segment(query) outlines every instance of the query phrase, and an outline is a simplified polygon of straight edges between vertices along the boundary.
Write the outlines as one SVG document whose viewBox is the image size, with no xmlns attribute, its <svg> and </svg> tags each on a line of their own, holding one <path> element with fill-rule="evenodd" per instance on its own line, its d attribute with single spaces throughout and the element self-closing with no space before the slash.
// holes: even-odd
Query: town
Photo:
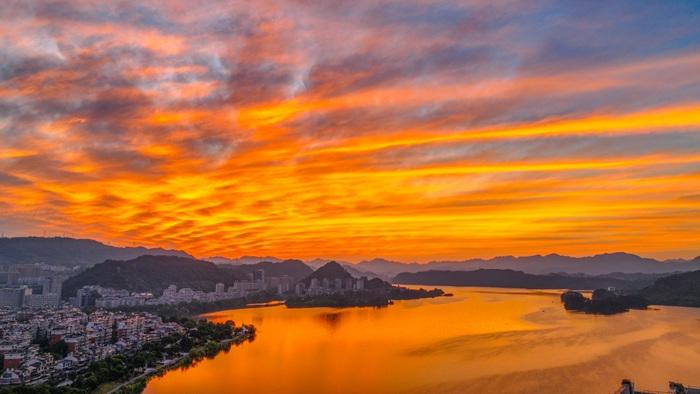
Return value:
<svg viewBox="0 0 700 394">
<path fill-rule="evenodd" d="M 142 311 L 120 311 L 115 308 L 132 306 L 204 302 L 240 297 L 268 286 L 276 286 L 280 289 L 288 289 L 290 285 L 283 280 L 274 279 L 267 281 L 261 275 L 256 285 L 253 281 L 236 284 L 235 288 L 224 291 L 223 284 L 217 284 L 214 292 L 205 292 L 184 288 L 178 290 L 174 285 L 167 288 L 160 297 L 155 297 L 150 293 L 134 293 L 121 289 L 104 288 L 99 286 L 86 286 L 78 290 L 77 296 L 66 300 L 61 298 L 63 280 L 75 270 L 44 264 L 14 264 L 0 267 L 0 366 L 0 386 L 51 384 L 60 387 L 69 386 L 95 363 L 117 355 L 134 356 L 146 346 L 171 338 L 187 336 L 187 328 L 175 321 L 166 321 L 156 314 Z M 237 328 L 231 326 L 231 332 L 237 333 L 237 338 L 243 338 L 253 330 L 252 326 Z M 130 372 L 154 372 L 157 365 L 143 365 Z M 155 362 L 161 366 L 172 365 L 176 360 L 164 358 Z M 186 356 L 185 352 L 174 354 L 179 358 Z"/>
<path fill-rule="evenodd" d="M 185 287 L 179 289 L 173 284 L 167 287 L 159 297 L 150 292 L 140 293 L 119 289 L 107 288 L 96 285 L 84 286 L 77 291 L 76 297 L 71 298 L 71 304 L 81 308 L 92 307 L 110 309 L 125 307 L 168 305 L 197 302 L 203 303 L 242 298 L 260 292 L 266 292 L 279 296 L 295 296 L 299 297 L 364 291 L 367 278 L 321 278 L 310 278 L 308 289 L 303 281 L 295 283 L 290 276 L 266 277 L 264 270 L 256 270 L 249 280 L 236 281 L 233 286 L 226 287 L 224 283 L 216 283 L 214 291 L 208 292 Z"/>
<path fill-rule="evenodd" d="M 0 309 L 0 353 L 2 357 L 3 372 L 0 378 L 0 385 L 45 383 L 49 381 L 70 383 L 69 378 L 88 367 L 90 363 L 115 355 L 138 351 L 146 343 L 157 341 L 177 333 L 182 334 L 185 328 L 175 322 L 164 322 L 160 317 L 147 313 L 129 313 L 105 311 L 96 311 L 88 314 L 73 306 L 58 307 L 31 310 L 25 309 L 19 310 L 7 308 Z"/>
</svg>

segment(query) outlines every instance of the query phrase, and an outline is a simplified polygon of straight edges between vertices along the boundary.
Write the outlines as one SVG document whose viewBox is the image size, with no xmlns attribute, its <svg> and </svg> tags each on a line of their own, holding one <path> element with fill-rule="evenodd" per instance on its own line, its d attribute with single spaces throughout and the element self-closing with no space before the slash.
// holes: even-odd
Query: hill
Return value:
<svg viewBox="0 0 700 394">
<path fill-rule="evenodd" d="M 651 304 L 700 307 L 700 271 L 694 271 L 670 276 L 658 279 L 653 285 L 642 290 L 640 294 L 648 300 Z"/>
<path fill-rule="evenodd" d="M 333 282 L 337 278 L 344 280 L 353 278 L 340 264 L 334 261 L 331 261 L 322 266 L 306 277 L 302 282 L 308 287 L 310 284 L 312 279 L 316 278 L 320 281 L 326 278 Z"/>
<path fill-rule="evenodd" d="M 118 289 L 124 289 L 134 292 L 152 292 L 159 295 L 168 285 L 175 284 L 178 288 L 189 287 L 198 290 L 213 291 L 216 283 L 222 282 L 227 285 L 232 285 L 235 279 L 239 278 L 236 273 L 222 269 L 212 263 L 193 259 L 173 256 L 157 256 L 145 255 L 126 261 L 108 260 L 94 266 L 67 280 L 63 286 L 63 298 L 74 296 L 79 288 L 86 285 L 96 285 Z"/>
<path fill-rule="evenodd" d="M 526 256 L 522 257 L 507 256 L 495 257 L 491 259 L 472 259 L 461 261 L 435 261 L 423 264 L 402 262 L 379 259 L 360 262 L 355 267 L 359 270 L 392 277 L 403 272 L 419 272 L 432 270 L 455 271 L 471 271 L 479 269 L 503 269 L 519 271 L 532 274 L 564 273 L 573 274 L 598 275 L 614 273 L 634 273 L 653 274 L 681 272 L 700 270 L 700 257 L 690 260 L 683 260 L 661 261 L 626 253 L 608 253 L 585 257 L 572 257 L 555 254 Z"/>
<path fill-rule="evenodd" d="M 639 282 L 635 280 L 625 280 L 609 277 L 569 276 L 556 274 L 540 275 L 535 275 L 513 270 L 480 269 L 473 271 L 430 271 L 414 273 L 402 273 L 393 278 L 393 283 L 424 285 L 471 286 L 540 289 L 594 289 L 611 287 L 624 288 L 642 288 L 648 281 Z"/>
<path fill-rule="evenodd" d="M 239 273 L 241 277 L 249 276 L 249 275 L 258 270 L 263 270 L 266 277 L 275 277 L 288 276 L 292 278 L 296 281 L 300 281 L 313 273 L 313 269 L 308 266 L 299 260 L 286 260 L 278 262 L 269 262 L 267 261 L 254 264 L 234 265 L 220 265 L 219 267 L 226 270 Z"/>
<path fill-rule="evenodd" d="M 108 260 L 129 260 L 144 255 L 161 255 L 176 256 L 192 258 L 193 257 L 184 252 L 176 250 L 169 250 L 157 248 L 153 249 L 141 247 L 116 247 L 104 244 L 93 240 L 56 237 L 52 238 L 34 237 L 19 237 L 17 238 L 0 238 L 0 264 L 46 263 L 56 265 L 73 266 L 77 265 L 90 266 Z"/>
</svg>

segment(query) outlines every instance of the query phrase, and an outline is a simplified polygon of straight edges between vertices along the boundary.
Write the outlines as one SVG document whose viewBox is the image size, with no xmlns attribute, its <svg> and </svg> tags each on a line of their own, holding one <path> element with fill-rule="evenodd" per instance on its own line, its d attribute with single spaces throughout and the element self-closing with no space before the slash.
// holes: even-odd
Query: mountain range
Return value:
<svg viewBox="0 0 700 394">
<path fill-rule="evenodd" d="M 472 259 L 456 261 L 434 261 L 426 263 L 408 263 L 378 258 L 354 264 L 338 261 L 353 276 L 379 277 L 386 280 L 404 272 L 419 272 L 431 270 L 470 271 L 481 269 L 508 269 L 533 274 L 564 273 L 569 274 L 601 275 L 615 273 L 666 274 L 700 270 L 700 256 L 690 260 L 677 259 L 669 260 L 659 260 L 641 257 L 633 254 L 617 252 L 583 257 L 573 257 L 554 254 L 517 257 L 513 256 L 503 256 L 486 259 Z M 142 255 L 167 255 L 194 258 L 183 251 L 156 248 L 152 249 L 141 247 L 116 247 L 87 239 L 27 237 L 18 238 L 0 238 L 0 264 L 43 263 L 71 266 L 90 266 L 108 260 L 130 260 Z M 218 256 L 203 259 L 221 265 L 241 266 L 265 262 L 278 263 L 286 260 L 271 256 L 244 256 L 234 259 Z M 326 259 L 315 259 L 304 262 L 307 266 L 316 269 L 332 260 Z"/>
<path fill-rule="evenodd" d="M 421 264 L 417 263 L 405 263 L 381 259 L 375 259 L 358 263 L 354 266 L 360 270 L 393 277 L 403 272 L 419 272 L 432 270 L 471 271 L 479 269 L 508 269 L 533 274 L 564 273 L 571 274 L 600 275 L 615 273 L 640 273 L 647 274 L 680 272 L 700 270 L 700 257 L 690 260 L 677 260 L 661 261 L 626 253 L 609 253 L 583 257 L 572 257 L 555 254 L 526 256 L 522 257 L 506 256 L 496 257 L 489 259 L 472 259 L 461 261 L 438 261 Z"/>
<path fill-rule="evenodd" d="M 131 247 L 117 247 L 104 244 L 94 240 L 57 237 L 48 238 L 40 237 L 18 237 L 14 238 L 0 238 L 0 264 L 48 263 L 52 265 L 75 266 L 89 266 L 109 260 L 129 260 L 144 255 L 163 255 L 193 258 L 192 256 L 182 251 L 157 248 Z"/>
<path fill-rule="evenodd" d="M 700 256 L 690 260 L 679 259 L 667 260 L 658 260 L 627 253 L 617 252 L 581 257 L 574 257 L 555 254 L 524 256 L 520 257 L 512 256 L 501 256 L 488 259 L 471 259 L 455 261 L 434 261 L 426 263 L 410 263 L 379 258 L 362 261 L 356 264 L 342 261 L 338 261 L 345 269 L 356 277 L 362 276 L 377 277 L 388 279 L 404 272 L 420 272 L 433 270 L 452 271 L 471 271 L 482 269 L 514 270 L 532 274 L 564 273 L 569 274 L 602 275 L 615 273 L 666 274 L 700 270 Z M 277 262 L 282 260 L 275 257 L 244 256 L 238 259 L 224 259 L 229 264 L 241 264 L 241 262 L 253 262 L 266 261 Z M 312 268 L 316 269 L 333 260 L 318 258 L 304 262 Z M 207 260 L 217 262 L 225 258 L 208 258 Z"/>
<path fill-rule="evenodd" d="M 613 287 L 621 289 L 640 289 L 652 285 L 655 279 L 655 274 L 636 279 L 621 279 L 609 276 L 570 276 L 559 274 L 548 274 L 542 275 L 530 274 L 519 271 L 496 269 L 479 269 L 474 271 L 440 271 L 436 270 L 399 274 L 393 279 L 393 283 L 402 284 L 437 286 L 462 286 L 543 289 L 562 289 L 585 290 Z"/>
</svg>

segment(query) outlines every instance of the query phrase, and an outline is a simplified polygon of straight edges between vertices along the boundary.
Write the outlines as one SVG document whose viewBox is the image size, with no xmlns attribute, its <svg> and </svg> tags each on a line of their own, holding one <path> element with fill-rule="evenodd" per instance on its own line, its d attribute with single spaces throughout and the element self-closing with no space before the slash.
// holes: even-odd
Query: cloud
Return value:
<svg viewBox="0 0 700 394">
<path fill-rule="evenodd" d="M 116 243 L 176 246 L 201 256 L 245 254 L 356 259 L 378 255 L 412 260 L 552 252 L 582 254 L 622 250 L 663 257 L 699 253 L 696 187 L 699 181 L 700 33 L 691 2 L 658 2 L 640 8 L 633 0 L 593 6 L 576 2 L 450 1 L 362 1 L 340 4 L 315 1 L 205 2 L 194 8 L 189 1 L 116 3 L 81 1 L 12 1 L 0 13 L 0 183 L 3 220 L 17 233 L 69 232 Z"/>
</svg>

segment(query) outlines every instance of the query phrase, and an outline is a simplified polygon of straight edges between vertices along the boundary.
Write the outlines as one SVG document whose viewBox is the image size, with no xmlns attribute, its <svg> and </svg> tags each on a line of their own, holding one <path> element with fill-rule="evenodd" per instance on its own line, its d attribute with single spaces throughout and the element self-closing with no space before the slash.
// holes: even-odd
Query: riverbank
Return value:
<svg viewBox="0 0 700 394">
<path fill-rule="evenodd" d="M 146 386 L 151 377 L 161 376 L 171 370 L 183 367 L 187 367 L 197 363 L 205 357 L 215 357 L 220 351 L 229 351 L 231 344 L 239 344 L 246 340 L 253 340 L 255 335 L 255 329 L 244 333 L 240 333 L 232 338 L 223 340 L 218 342 L 219 347 L 214 354 L 207 350 L 206 346 L 195 348 L 187 354 L 179 357 L 167 365 L 162 365 L 150 371 L 145 371 L 140 375 L 133 378 L 114 387 L 111 387 L 115 382 L 107 383 L 101 387 L 106 386 L 110 387 L 108 391 L 102 391 L 98 388 L 96 393 L 115 394 L 132 394 L 141 393 Z"/>
<path fill-rule="evenodd" d="M 47 382 L 43 384 L 11 387 L 0 390 L 0 394 L 47 394 L 85 394 L 89 393 L 110 394 L 123 394 L 140 393 L 150 377 L 160 375 L 173 368 L 192 365 L 206 357 L 211 359 L 222 351 L 227 352 L 232 344 L 239 344 L 246 340 L 252 341 L 255 337 L 256 329 L 253 325 L 242 325 L 238 327 L 230 320 L 216 323 L 204 319 L 196 320 L 185 318 L 179 318 L 174 321 L 183 327 L 182 332 L 166 337 L 159 341 L 146 343 L 138 351 L 111 356 L 95 362 L 68 377 L 73 380 Z"/>
</svg>

